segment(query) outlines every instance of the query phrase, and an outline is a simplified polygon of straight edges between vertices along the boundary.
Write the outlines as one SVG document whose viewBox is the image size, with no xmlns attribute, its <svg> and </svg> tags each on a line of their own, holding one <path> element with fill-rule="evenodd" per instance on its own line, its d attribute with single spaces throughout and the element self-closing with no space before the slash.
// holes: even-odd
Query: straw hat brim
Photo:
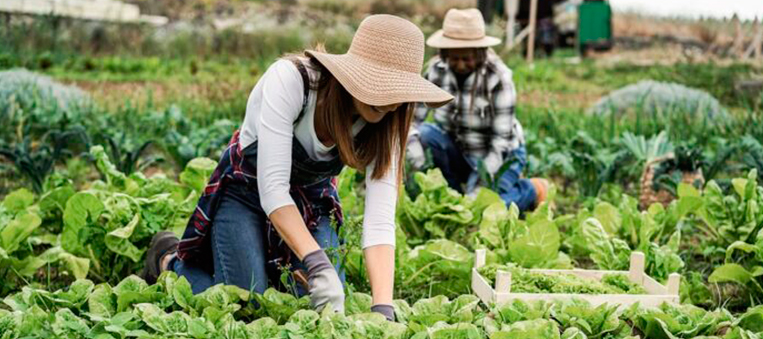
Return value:
<svg viewBox="0 0 763 339">
<path fill-rule="evenodd" d="M 489 36 L 484 36 L 483 38 L 471 40 L 447 38 L 442 29 L 434 33 L 426 42 L 427 45 L 434 48 L 443 49 L 472 48 L 479 48 L 490 47 L 498 45 L 501 43 L 501 39 Z"/>
<path fill-rule="evenodd" d="M 350 54 L 337 55 L 309 50 L 306 54 L 317 59 L 339 82 L 353 97 L 366 104 L 374 106 L 385 106 L 399 103 L 418 102 L 426 103 L 429 107 L 439 107 L 453 100 L 453 96 L 425 79 L 419 74 L 386 68 L 365 60 L 361 57 Z"/>
</svg>

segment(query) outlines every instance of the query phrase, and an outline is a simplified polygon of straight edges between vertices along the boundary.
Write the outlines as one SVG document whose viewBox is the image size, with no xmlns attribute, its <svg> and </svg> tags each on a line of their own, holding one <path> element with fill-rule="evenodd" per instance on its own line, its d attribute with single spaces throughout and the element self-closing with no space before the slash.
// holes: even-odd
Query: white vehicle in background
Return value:
<svg viewBox="0 0 763 339">
<path fill-rule="evenodd" d="M 147 23 L 159 26 L 166 24 L 168 20 L 166 17 L 141 14 L 137 5 L 125 3 L 121 1 L 109 0 L 2 0 L 0 3 L 0 12 L 27 15 L 48 15 L 73 18 L 85 20 L 107 21 L 125 23 Z"/>
</svg>

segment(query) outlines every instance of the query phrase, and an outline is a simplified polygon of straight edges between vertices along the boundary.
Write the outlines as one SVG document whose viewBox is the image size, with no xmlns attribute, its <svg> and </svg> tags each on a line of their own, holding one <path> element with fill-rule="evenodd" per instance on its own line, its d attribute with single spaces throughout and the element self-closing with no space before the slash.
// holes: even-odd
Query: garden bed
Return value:
<svg viewBox="0 0 763 339">
<path fill-rule="evenodd" d="M 550 291 L 542 291 L 538 293 L 512 292 L 512 273 L 508 270 L 498 270 L 495 275 L 495 283 L 491 285 L 491 280 L 482 275 L 479 269 L 485 266 L 486 253 L 484 249 L 475 251 L 475 265 L 472 271 L 472 291 L 486 304 L 494 303 L 499 304 L 518 299 L 524 301 L 547 300 L 567 300 L 575 298 L 586 300 L 594 306 L 606 303 L 616 304 L 623 307 L 638 303 L 646 307 L 657 306 L 665 302 L 674 303 L 679 303 L 679 294 L 680 274 L 674 273 L 670 275 L 666 286 L 660 283 L 645 273 L 645 255 L 640 252 L 633 252 L 630 257 L 629 271 L 591 270 L 574 269 L 568 270 L 546 269 L 526 269 L 527 272 L 549 275 L 567 275 L 577 280 L 581 278 L 601 282 L 604 277 L 620 274 L 624 275 L 633 285 L 642 287 L 637 291 L 631 288 L 628 292 L 620 293 L 601 293 L 591 294 L 569 293 L 550 293 Z"/>
</svg>

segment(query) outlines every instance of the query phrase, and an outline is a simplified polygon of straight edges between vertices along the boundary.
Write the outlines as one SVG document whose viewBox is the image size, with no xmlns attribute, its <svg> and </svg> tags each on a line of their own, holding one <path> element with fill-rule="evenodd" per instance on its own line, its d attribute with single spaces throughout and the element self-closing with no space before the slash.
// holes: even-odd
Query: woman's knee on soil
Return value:
<svg viewBox="0 0 763 339">
<path fill-rule="evenodd" d="M 203 292 L 214 284 L 214 280 L 212 276 L 200 267 L 197 267 L 189 263 L 187 263 L 175 257 L 171 263 L 169 269 L 175 272 L 180 277 L 185 277 L 191 286 L 193 294 L 197 294 Z"/>
<path fill-rule="evenodd" d="M 268 280 L 266 272 L 266 245 L 263 228 L 267 227 L 265 217 L 254 212 L 236 200 L 223 197 L 211 230 L 212 254 L 213 252 L 215 270 L 214 279 L 215 284 L 222 283 L 235 285 L 244 289 L 262 293 L 268 286 Z"/>
</svg>

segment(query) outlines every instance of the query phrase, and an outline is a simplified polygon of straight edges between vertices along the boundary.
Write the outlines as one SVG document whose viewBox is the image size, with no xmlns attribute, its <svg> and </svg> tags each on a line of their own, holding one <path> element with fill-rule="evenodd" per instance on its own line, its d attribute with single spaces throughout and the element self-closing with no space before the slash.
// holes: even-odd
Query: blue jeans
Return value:
<svg viewBox="0 0 763 339">
<path fill-rule="evenodd" d="M 200 267 L 176 259 L 170 266 L 179 276 L 183 276 L 190 282 L 194 294 L 199 293 L 216 284 L 234 285 L 261 294 L 270 286 L 279 282 L 281 271 L 268 252 L 267 217 L 262 209 L 257 191 L 248 190 L 242 186 L 232 185 L 227 187 L 221 200 L 211 228 L 211 244 L 214 266 L 213 276 Z M 338 249 L 340 244 L 339 238 L 331 223 L 330 212 L 318 210 L 321 215 L 317 226 L 311 233 L 321 247 L 325 249 Z M 345 279 L 344 271 L 339 264 L 338 251 L 327 250 L 327 254 L 336 263 L 336 268 L 343 283 Z M 302 262 L 294 256 L 290 266 L 292 270 L 301 269 L 307 271 Z M 296 285 L 296 293 L 301 296 L 308 292 L 299 284 L 292 281 L 290 276 L 290 285 Z"/>
<path fill-rule="evenodd" d="M 430 123 L 423 123 L 420 127 L 420 141 L 425 151 L 430 149 L 433 159 L 434 165 L 441 170 L 450 187 L 462 193 L 469 193 L 475 189 L 478 184 L 479 176 L 477 169 L 477 158 L 467 158 L 460 150 L 452 138 L 438 126 Z M 498 193 L 508 206 L 512 203 L 516 204 L 521 211 L 531 210 L 535 206 L 536 198 L 536 192 L 530 180 L 519 178 L 526 163 L 526 148 L 522 146 L 513 151 L 511 155 L 504 155 L 504 159 L 511 159 L 511 165 L 501 176 L 498 180 Z"/>
</svg>

